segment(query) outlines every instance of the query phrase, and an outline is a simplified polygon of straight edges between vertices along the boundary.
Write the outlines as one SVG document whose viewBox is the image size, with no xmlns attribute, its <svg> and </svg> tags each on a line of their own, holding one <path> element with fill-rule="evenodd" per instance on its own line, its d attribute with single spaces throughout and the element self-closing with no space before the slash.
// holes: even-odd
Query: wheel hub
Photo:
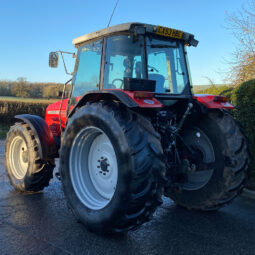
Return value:
<svg viewBox="0 0 255 255">
<path fill-rule="evenodd" d="M 187 159 L 184 160 L 186 172 L 186 181 L 182 184 L 182 188 L 186 190 L 196 190 L 200 189 L 206 185 L 210 180 L 214 170 L 214 164 L 215 160 L 214 149 L 209 138 L 203 131 L 196 127 L 192 127 L 188 132 L 186 132 L 183 138 L 186 144 L 187 144 L 195 151 L 194 155 L 190 155 Z"/>
<path fill-rule="evenodd" d="M 23 152 L 22 153 L 22 161 L 25 163 L 29 162 L 28 161 L 28 153 L 29 152 L 25 151 L 24 150 L 22 147 Z"/>
<path fill-rule="evenodd" d="M 11 168 L 13 176 L 17 179 L 20 180 L 24 178 L 27 172 L 29 160 L 28 149 L 25 140 L 20 136 L 16 136 L 12 141 L 10 145 L 9 154 Z"/>
<path fill-rule="evenodd" d="M 102 156 L 98 161 L 99 165 L 97 167 L 99 170 L 99 174 L 101 174 L 105 176 L 106 174 L 107 176 L 107 172 L 108 174 L 110 170 L 107 168 L 111 165 L 108 163 L 108 159 Z"/>
</svg>

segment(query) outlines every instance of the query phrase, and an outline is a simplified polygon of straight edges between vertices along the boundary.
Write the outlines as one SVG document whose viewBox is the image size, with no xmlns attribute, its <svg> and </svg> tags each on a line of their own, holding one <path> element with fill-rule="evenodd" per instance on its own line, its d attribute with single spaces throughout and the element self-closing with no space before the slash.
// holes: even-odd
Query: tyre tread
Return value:
<svg viewBox="0 0 255 255">
<path fill-rule="evenodd" d="M 101 101 L 88 104 L 78 109 L 69 122 L 68 125 L 72 125 L 73 121 L 84 116 L 84 112 L 87 108 L 90 114 L 99 114 L 108 125 L 111 125 L 110 120 L 106 117 L 110 114 L 115 119 L 126 138 L 128 144 L 129 154 L 132 162 L 134 162 L 134 168 L 131 172 L 130 189 L 130 193 L 127 197 L 125 208 L 119 219 L 111 219 L 107 227 L 97 228 L 86 225 L 93 231 L 102 234 L 125 232 L 136 228 L 145 222 L 149 221 L 159 204 L 163 189 L 162 180 L 165 174 L 165 166 L 163 162 L 163 152 L 158 134 L 154 129 L 150 121 L 139 114 L 134 112 L 120 104 L 117 103 Z M 149 148 L 151 147 L 150 143 L 153 143 L 156 149 L 157 153 Z M 74 213 L 74 208 L 71 209 Z"/>
</svg>

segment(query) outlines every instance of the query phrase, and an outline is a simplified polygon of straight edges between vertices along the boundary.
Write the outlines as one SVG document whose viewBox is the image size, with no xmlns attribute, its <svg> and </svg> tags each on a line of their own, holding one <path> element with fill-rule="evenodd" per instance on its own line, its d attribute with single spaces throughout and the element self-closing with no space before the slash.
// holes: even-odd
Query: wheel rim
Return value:
<svg viewBox="0 0 255 255">
<path fill-rule="evenodd" d="M 183 138 L 186 144 L 199 151 L 202 155 L 202 159 L 203 163 L 209 164 L 215 162 L 215 157 L 213 145 L 208 137 L 203 131 L 196 127 L 195 127 L 191 129 L 186 133 Z M 209 169 L 200 169 L 193 172 L 187 173 L 186 178 L 186 182 L 181 186 L 185 190 L 196 190 L 200 189 L 206 185 L 210 180 L 212 176 L 214 171 L 214 170 L 213 166 Z"/>
<path fill-rule="evenodd" d="M 13 175 L 16 179 L 20 180 L 24 178 L 27 172 L 28 168 L 28 152 L 26 143 L 24 139 L 20 136 L 16 136 L 12 141 L 10 145 L 10 152 L 9 154 L 11 169 Z"/>
<path fill-rule="evenodd" d="M 111 200 L 115 192 L 118 176 L 118 166 L 115 152 L 111 142 L 105 133 L 100 129 L 93 127 L 86 127 L 77 134 L 72 144 L 69 159 L 69 168 L 72 185 L 76 194 L 81 202 L 87 207 L 94 210 L 98 210 L 104 208 Z"/>
</svg>

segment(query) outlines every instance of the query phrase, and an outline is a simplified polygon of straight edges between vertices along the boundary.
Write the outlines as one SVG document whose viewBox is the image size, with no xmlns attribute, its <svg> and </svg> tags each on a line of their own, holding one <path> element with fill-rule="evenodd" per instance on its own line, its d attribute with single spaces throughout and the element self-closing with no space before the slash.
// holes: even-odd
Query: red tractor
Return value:
<svg viewBox="0 0 255 255">
<path fill-rule="evenodd" d="M 62 100 L 48 106 L 45 120 L 37 116 L 27 114 L 16 116 L 18 121 L 10 130 L 7 136 L 5 152 L 6 168 L 10 181 L 16 190 L 23 192 L 37 192 L 48 186 L 53 174 L 55 158 L 60 158 L 59 172 L 67 202 L 74 215 L 89 229 L 100 234 L 123 232 L 133 229 L 150 220 L 155 210 L 162 202 L 162 195 L 169 197 L 178 205 L 190 209 L 205 211 L 216 210 L 233 200 L 242 190 L 246 178 L 249 159 L 247 141 L 239 126 L 229 112 L 234 108 L 225 97 L 208 95 L 193 95 L 187 57 L 186 46 L 197 46 L 198 42 L 192 34 L 160 26 L 137 23 L 127 23 L 108 28 L 79 37 L 72 42 L 78 50 L 72 81 L 65 84 L 62 95 Z M 49 61 L 50 67 L 56 67 L 58 63 L 58 52 L 51 52 Z"/>
</svg>

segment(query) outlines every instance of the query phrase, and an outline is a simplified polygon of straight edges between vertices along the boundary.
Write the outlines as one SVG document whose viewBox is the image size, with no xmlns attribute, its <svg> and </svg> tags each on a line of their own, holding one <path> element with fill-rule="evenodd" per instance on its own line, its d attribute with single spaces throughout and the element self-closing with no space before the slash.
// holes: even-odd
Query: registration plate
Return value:
<svg viewBox="0 0 255 255">
<path fill-rule="evenodd" d="M 165 27 L 159 26 L 157 26 L 156 33 L 157 34 L 162 36 L 174 38 L 178 39 L 182 39 L 183 33 L 182 31 L 178 30 Z"/>
</svg>

